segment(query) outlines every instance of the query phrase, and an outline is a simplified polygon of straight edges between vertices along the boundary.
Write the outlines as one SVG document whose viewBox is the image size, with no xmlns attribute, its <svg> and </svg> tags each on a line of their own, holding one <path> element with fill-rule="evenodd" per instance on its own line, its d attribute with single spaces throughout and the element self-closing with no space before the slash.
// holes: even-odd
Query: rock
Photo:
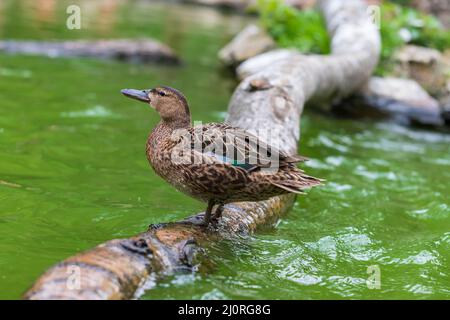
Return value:
<svg viewBox="0 0 450 320">
<path fill-rule="evenodd" d="M 210 6 L 241 11 L 252 10 L 257 6 L 258 0 L 179 0 L 182 2 L 194 4 Z M 287 5 L 301 10 L 309 9 L 313 8 L 316 4 L 318 0 L 277 0 L 282 1 Z M 380 5 L 381 0 L 363 0 L 369 5 Z"/>
<path fill-rule="evenodd" d="M 412 45 L 407 45 L 397 51 L 394 58 L 397 64 L 393 74 L 399 77 L 404 77 L 414 79 L 432 95 L 438 95 L 445 85 L 445 73 L 442 64 L 442 54 L 438 51 L 434 49 Z"/>
<path fill-rule="evenodd" d="M 394 74 L 398 76 L 410 78 L 415 80 L 427 90 L 431 94 L 436 97 L 439 102 L 441 109 L 441 116 L 444 120 L 446 124 L 450 124 L 450 49 L 442 54 L 438 51 L 433 49 L 423 47 L 408 45 L 399 50 L 395 56 L 396 62 L 398 63 L 395 69 Z"/>
<path fill-rule="evenodd" d="M 389 77 L 385 78 L 377 77 L 372 77 L 366 86 L 360 91 L 367 96 L 375 96 L 389 98 L 403 102 L 406 104 L 429 110 L 434 110 L 438 105 L 437 101 L 430 96 L 418 83 L 413 80 Z"/>
<path fill-rule="evenodd" d="M 87 41 L 83 40 L 77 41 L 49 42 L 41 41 L 0 41 L 0 51 L 12 54 L 44 55 L 50 57 L 89 57 L 113 59 L 136 62 L 149 63 L 157 63 L 176 64 L 181 63 L 179 59 L 169 47 L 157 41 L 149 39 L 129 40 L 109 40 Z"/>
<path fill-rule="evenodd" d="M 450 0 L 411 0 L 410 5 L 417 9 L 433 15 L 437 17 L 442 23 L 446 28 L 450 28 Z"/>
<path fill-rule="evenodd" d="M 236 65 L 250 58 L 267 51 L 275 47 L 275 43 L 271 36 L 263 29 L 255 25 L 249 25 L 237 35 L 233 39 L 230 43 L 220 50 L 219 54 L 219 58 L 225 65 L 232 66 Z"/>
<path fill-rule="evenodd" d="M 444 124 L 444 120 L 441 113 L 441 109 L 438 102 L 427 93 L 418 83 L 413 80 L 389 77 L 385 78 L 376 77 L 372 77 L 364 88 L 352 97 L 345 100 L 335 108 L 342 115 L 342 111 L 353 116 L 388 117 L 405 124 L 416 124 L 436 126 L 440 126 Z"/>
<path fill-rule="evenodd" d="M 442 55 L 441 62 L 445 70 L 444 72 L 446 72 L 448 77 L 450 77 L 450 48 L 446 50 L 445 50 Z"/>
</svg>

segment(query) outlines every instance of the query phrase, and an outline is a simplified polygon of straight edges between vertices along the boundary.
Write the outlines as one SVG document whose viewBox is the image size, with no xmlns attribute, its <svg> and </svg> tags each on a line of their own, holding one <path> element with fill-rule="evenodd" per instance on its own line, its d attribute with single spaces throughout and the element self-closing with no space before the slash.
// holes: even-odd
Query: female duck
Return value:
<svg viewBox="0 0 450 320">
<path fill-rule="evenodd" d="M 208 204 L 204 217 L 204 222 L 207 226 L 211 221 L 220 218 L 224 203 L 244 201 L 260 201 L 275 196 L 288 193 L 301 193 L 304 189 L 321 184 L 321 180 L 304 174 L 295 164 L 306 159 L 297 155 L 288 155 L 274 147 L 266 144 L 251 133 L 224 123 L 210 123 L 192 127 L 189 108 L 186 99 L 178 90 L 164 86 L 148 90 L 123 89 L 122 93 L 127 96 L 149 104 L 160 114 L 161 121 L 152 131 L 148 138 L 146 149 L 147 158 L 157 174 L 181 191 Z M 213 216 L 211 211 L 215 205 L 218 205 Z"/>
</svg>

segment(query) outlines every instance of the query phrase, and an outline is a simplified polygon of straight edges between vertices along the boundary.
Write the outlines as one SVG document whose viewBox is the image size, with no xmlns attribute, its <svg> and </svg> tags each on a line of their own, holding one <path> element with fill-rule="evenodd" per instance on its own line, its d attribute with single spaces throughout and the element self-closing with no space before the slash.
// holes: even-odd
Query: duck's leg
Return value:
<svg viewBox="0 0 450 320">
<path fill-rule="evenodd" d="M 212 220 L 217 221 L 221 218 L 223 210 L 224 210 L 224 204 L 222 203 L 220 203 L 216 209 L 214 215 L 212 216 Z"/>
<path fill-rule="evenodd" d="M 213 200 L 209 200 L 208 203 L 207 208 L 204 215 L 204 223 L 207 227 L 208 226 L 211 220 L 211 214 L 214 204 L 215 204 Z"/>
</svg>

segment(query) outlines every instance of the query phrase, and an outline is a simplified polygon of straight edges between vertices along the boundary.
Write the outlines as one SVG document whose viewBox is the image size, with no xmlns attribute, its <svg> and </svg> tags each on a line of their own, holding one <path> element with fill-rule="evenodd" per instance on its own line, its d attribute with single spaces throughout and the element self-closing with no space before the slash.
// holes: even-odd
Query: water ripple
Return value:
<svg viewBox="0 0 450 320">
<path fill-rule="evenodd" d="M 390 264 L 411 265 L 422 265 L 430 263 L 433 264 L 439 265 L 439 261 L 437 257 L 431 252 L 427 250 L 423 250 L 418 253 L 414 255 L 411 255 L 405 258 L 393 258 L 388 261 L 384 261 L 385 264 Z"/>
<path fill-rule="evenodd" d="M 113 117 L 117 117 L 117 115 L 115 115 L 109 110 L 103 106 L 99 105 L 97 105 L 93 107 L 85 110 L 79 111 L 62 112 L 61 115 L 62 117 L 75 118 L 100 118 Z"/>
</svg>

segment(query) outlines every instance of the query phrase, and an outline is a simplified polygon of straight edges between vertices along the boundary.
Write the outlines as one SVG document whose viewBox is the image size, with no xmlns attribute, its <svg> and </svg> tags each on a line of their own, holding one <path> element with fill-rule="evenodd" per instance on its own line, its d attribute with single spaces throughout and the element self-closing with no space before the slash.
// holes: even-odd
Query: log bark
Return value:
<svg viewBox="0 0 450 320">
<path fill-rule="evenodd" d="M 271 138 L 289 153 L 295 153 L 300 136 L 299 121 L 305 102 L 313 100 L 328 101 L 346 96 L 360 87 L 369 77 L 377 62 L 380 44 L 378 31 L 367 18 L 365 6 L 359 0 L 325 0 L 318 4 L 324 16 L 332 39 L 333 54 L 329 56 L 305 56 L 292 51 L 284 51 L 281 59 L 279 51 L 267 53 L 249 60 L 241 66 L 240 72 L 248 75 L 238 86 L 230 100 L 228 123 L 250 130 L 263 128 L 282 133 Z M 141 292 L 163 276 L 185 269 L 197 270 L 208 267 L 208 260 L 204 257 L 209 242 L 255 232 L 259 227 L 273 225 L 293 204 L 295 197 L 290 194 L 259 202 L 236 203 L 227 205 L 222 218 L 214 230 L 203 228 L 196 223 L 202 218 L 202 214 L 195 215 L 183 221 L 151 226 L 148 231 L 128 239 L 112 240 L 57 264 L 44 273 L 24 296 L 25 299 L 128 299 L 137 297 Z"/>
</svg>

